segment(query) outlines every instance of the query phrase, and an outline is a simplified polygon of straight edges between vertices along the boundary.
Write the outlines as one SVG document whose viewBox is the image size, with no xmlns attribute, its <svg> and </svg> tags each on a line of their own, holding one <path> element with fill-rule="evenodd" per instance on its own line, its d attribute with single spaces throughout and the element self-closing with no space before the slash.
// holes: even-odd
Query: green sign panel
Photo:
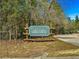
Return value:
<svg viewBox="0 0 79 59">
<path fill-rule="evenodd" d="M 49 36 L 50 32 L 49 26 L 30 26 L 29 28 L 29 32 L 30 36 Z"/>
</svg>

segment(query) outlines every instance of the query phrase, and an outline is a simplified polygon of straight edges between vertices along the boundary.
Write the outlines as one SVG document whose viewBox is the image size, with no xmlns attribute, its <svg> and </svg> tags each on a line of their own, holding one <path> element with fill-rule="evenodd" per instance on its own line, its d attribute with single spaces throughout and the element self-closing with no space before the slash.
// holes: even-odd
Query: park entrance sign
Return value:
<svg viewBox="0 0 79 59">
<path fill-rule="evenodd" d="M 50 32 L 50 30 L 49 26 L 30 26 L 29 29 L 29 35 L 32 36 L 49 36 Z"/>
</svg>

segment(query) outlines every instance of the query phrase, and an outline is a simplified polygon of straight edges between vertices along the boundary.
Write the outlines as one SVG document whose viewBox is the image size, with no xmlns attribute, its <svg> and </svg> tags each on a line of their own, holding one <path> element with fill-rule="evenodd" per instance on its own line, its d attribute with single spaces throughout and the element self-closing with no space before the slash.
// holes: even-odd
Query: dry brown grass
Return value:
<svg viewBox="0 0 79 59">
<path fill-rule="evenodd" d="M 9 41 L 1 40 L 0 43 L 0 57 L 31 57 L 40 56 L 46 52 L 48 53 L 48 56 L 64 56 L 73 55 L 79 55 L 78 52 L 79 52 L 78 48 L 79 50 L 79 47 L 75 46 L 72 45 L 58 40 L 56 38 L 55 41 L 49 42 L 26 42 L 28 41 L 24 42 L 23 40 L 19 40 L 15 41 L 16 40 Z M 72 51 L 71 55 L 70 53 L 65 53 L 68 51 Z M 77 50 L 77 52 L 74 54 L 73 51 L 76 50 Z M 55 39 L 53 38 L 51 37 L 51 39 Z M 47 39 L 49 39 L 48 37 Z"/>
</svg>

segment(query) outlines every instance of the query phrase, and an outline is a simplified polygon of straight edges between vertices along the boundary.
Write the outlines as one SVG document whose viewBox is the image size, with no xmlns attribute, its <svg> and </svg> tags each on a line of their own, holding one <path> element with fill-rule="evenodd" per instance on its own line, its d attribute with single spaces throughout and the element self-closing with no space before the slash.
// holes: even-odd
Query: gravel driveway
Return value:
<svg viewBox="0 0 79 59">
<path fill-rule="evenodd" d="M 79 46 L 79 34 L 67 34 L 63 35 L 55 35 L 54 37 L 58 38 L 60 40 L 74 45 Z"/>
</svg>

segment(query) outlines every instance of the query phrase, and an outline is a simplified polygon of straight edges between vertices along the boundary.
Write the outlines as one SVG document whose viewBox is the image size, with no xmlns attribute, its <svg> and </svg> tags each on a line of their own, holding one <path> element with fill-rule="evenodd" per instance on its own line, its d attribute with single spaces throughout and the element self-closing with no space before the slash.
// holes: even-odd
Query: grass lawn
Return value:
<svg viewBox="0 0 79 59">
<path fill-rule="evenodd" d="M 14 40 L 10 41 L 1 40 L 0 43 L 0 57 L 31 57 L 40 56 L 44 54 L 45 53 L 49 54 L 47 55 L 51 57 L 56 56 L 75 56 L 79 55 L 79 47 L 73 45 L 60 41 L 59 40 L 52 37 L 48 37 L 50 38 L 41 38 L 44 39 L 54 39 L 54 41 L 48 42 L 29 42 L 25 41 L 25 43 L 23 40 L 19 40 L 15 41 Z"/>
</svg>

